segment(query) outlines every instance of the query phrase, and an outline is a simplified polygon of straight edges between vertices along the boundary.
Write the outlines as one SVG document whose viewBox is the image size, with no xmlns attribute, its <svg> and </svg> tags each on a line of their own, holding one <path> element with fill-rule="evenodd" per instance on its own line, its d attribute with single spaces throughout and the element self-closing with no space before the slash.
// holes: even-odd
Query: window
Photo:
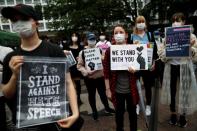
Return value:
<svg viewBox="0 0 197 131">
<path fill-rule="evenodd" d="M 34 4 L 40 4 L 42 2 L 39 0 L 34 0 Z"/>
<path fill-rule="evenodd" d="M 50 29 L 51 27 L 51 22 L 46 22 L 46 29 Z"/>
<path fill-rule="evenodd" d="M 42 0 L 43 5 L 44 4 L 47 3 L 47 0 Z"/>
<path fill-rule="evenodd" d="M 7 0 L 7 5 L 14 5 L 14 0 Z"/>
<path fill-rule="evenodd" d="M 0 7 L 0 13 L 1 11 L 3 8 L 4 7 Z"/>
<path fill-rule="evenodd" d="M 4 23 L 9 23 L 9 20 L 3 17 L 1 17 L 1 22 Z"/>
<path fill-rule="evenodd" d="M 20 4 L 23 3 L 23 0 L 16 0 L 16 4 Z"/>
<path fill-rule="evenodd" d="M 43 23 L 39 23 L 39 30 L 44 30 L 44 24 Z"/>
<path fill-rule="evenodd" d="M 10 31 L 10 25 L 2 25 L 3 30 L 8 31 Z"/>
<path fill-rule="evenodd" d="M 5 5 L 5 0 L 0 0 L 0 5 Z"/>
<path fill-rule="evenodd" d="M 25 4 L 32 4 L 32 0 L 25 0 Z"/>
</svg>

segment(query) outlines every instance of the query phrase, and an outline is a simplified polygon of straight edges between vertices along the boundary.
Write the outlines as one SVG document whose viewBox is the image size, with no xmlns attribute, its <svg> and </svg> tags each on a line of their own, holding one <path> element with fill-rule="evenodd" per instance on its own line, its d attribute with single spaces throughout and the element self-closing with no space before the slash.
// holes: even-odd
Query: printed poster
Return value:
<svg viewBox="0 0 197 131">
<path fill-rule="evenodd" d="M 189 57 L 190 55 L 190 40 L 191 30 L 191 26 L 189 25 L 185 25 L 187 26 L 175 27 L 169 27 L 165 28 L 166 42 L 166 57 Z"/>
<path fill-rule="evenodd" d="M 16 127 L 19 128 L 32 126 L 55 122 L 59 120 L 68 116 L 69 114 L 68 106 L 68 102 L 66 98 L 66 85 L 65 83 L 67 67 L 67 61 L 63 58 L 58 58 L 40 57 L 42 58 L 34 57 L 24 57 L 24 63 L 21 67 L 18 81 L 17 98 L 17 120 Z"/>
<path fill-rule="evenodd" d="M 86 49 L 84 50 L 85 62 L 86 68 L 87 68 L 92 71 L 93 70 L 102 70 L 103 68 L 101 57 L 101 53 L 99 48 L 89 48 L 91 49 Z"/>
<path fill-rule="evenodd" d="M 110 56 L 111 66 L 111 70 L 128 70 L 128 67 L 132 67 L 136 70 L 147 70 L 148 68 L 148 60 L 147 49 L 147 45 L 145 44 L 132 44 L 127 45 L 112 45 L 111 48 L 110 52 L 111 58 Z"/>
<path fill-rule="evenodd" d="M 66 56 L 68 63 L 69 68 L 70 67 L 76 64 L 76 61 L 71 51 L 69 51 L 70 53 L 66 55 Z"/>
<path fill-rule="evenodd" d="M 151 42 L 150 41 L 147 45 L 147 49 L 148 63 L 148 68 L 150 69 L 153 63 L 153 56 L 154 44 Z"/>
</svg>

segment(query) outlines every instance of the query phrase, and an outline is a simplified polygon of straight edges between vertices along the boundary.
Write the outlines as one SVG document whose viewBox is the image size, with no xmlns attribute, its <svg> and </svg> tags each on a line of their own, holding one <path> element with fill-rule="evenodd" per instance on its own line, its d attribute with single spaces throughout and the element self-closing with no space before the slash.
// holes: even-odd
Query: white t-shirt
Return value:
<svg viewBox="0 0 197 131">
<path fill-rule="evenodd" d="M 4 59 L 7 54 L 13 51 L 13 49 L 9 47 L 0 46 L 0 60 L 2 63 Z"/>
<path fill-rule="evenodd" d="M 111 44 L 109 41 L 105 40 L 106 41 L 99 41 L 96 45 L 96 47 L 100 48 L 102 51 L 103 52 L 105 52 L 107 49 L 108 48 L 112 45 Z"/>
</svg>

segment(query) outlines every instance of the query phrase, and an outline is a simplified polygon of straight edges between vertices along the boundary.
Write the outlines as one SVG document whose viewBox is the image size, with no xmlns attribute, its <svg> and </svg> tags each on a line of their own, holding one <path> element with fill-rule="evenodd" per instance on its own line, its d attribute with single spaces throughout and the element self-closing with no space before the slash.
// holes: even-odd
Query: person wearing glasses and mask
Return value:
<svg viewBox="0 0 197 131">
<path fill-rule="evenodd" d="M 10 53 L 6 56 L 3 62 L 3 66 L 2 91 L 4 96 L 7 100 L 13 115 L 12 114 L 13 123 L 16 124 L 16 112 L 17 106 L 16 102 L 17 82 L 18 77 L 20 68 L 24 61 L 24 56 L 28 56 L 51 57 L 64 57 L 66 58 L 64 53 L 59 47 L 55 45 L 39 39 L 38 32 L 39 20 L 41 19 L 39 15 L 32 6 L 27 5 L 23 4 L 19 4 L 12 7 L 4 7 L 1 11 L 2 17 L 9 19 L 12 23 L 13 31 L 19 34 L 21 41 L 20 47 L 17 50 Z M 69 71 L 66 72 L 67 95 L 70 103 L 71 111 L 71 116 L 60 120 L 56 122 L 62 129 L 68 131 L 71 126 L 75 123 L 79 116 L 79 112 L 78 110 L 76 93 L 73 85 Z M 40 125 L 33 127 L 39 130 L 57 130 L 57 125 L 50 123 L 52 124 Z M 29 127 L 26 127 L 25 130 L 29 130 Z"/>
</svg>

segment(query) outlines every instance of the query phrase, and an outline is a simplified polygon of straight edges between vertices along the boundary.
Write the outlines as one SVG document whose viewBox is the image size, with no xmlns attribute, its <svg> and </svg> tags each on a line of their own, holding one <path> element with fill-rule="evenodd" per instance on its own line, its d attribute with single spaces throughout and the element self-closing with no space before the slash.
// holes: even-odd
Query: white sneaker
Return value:
<svg viewBox="0 0 197 131">
<path fill-rule="evenodd" d="M 146 116 L 150 116 L 151 114 L 151 108 L 148 104 L 146 107 L 145 114 L 146 112 Z"/>
<path fill-rule="evenodd" d="M 138 103 L 136 106 L 136 114 L 139 115 L 140 108 Z"/>
</svg>

